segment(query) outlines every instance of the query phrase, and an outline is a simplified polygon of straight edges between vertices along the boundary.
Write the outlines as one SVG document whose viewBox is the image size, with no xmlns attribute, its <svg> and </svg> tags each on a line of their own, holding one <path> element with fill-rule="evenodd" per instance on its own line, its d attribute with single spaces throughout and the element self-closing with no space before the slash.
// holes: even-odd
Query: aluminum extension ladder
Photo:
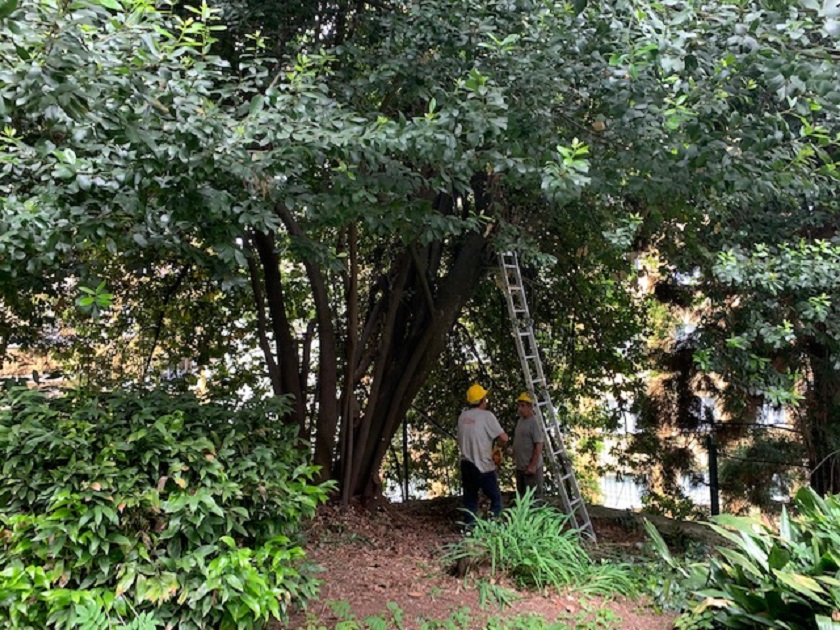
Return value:
<svg viewBox="0 0 840 630">
<path fill-rule="evenodd" d="M 513 252 L 498 253 L 503 286 L 517 349 L 528 390 L 536 395 L 535 413 L 542 426 L 545 437 L 544 451 L 552 467 L 554 481 L 565 511 L 570 517 L 570 523 L 594 542 L 596 538 L 588 512 L 580 492 L 570 459 L 564 444 L 563 433 L 550 397 L 537 345 L 524 288 L 517 254 Z"/>
</svg>

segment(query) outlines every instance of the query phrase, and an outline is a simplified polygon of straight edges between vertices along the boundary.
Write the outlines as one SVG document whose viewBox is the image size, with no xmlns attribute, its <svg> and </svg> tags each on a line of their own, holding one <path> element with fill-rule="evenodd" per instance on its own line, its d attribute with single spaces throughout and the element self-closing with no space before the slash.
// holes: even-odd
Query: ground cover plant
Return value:
<svg viewBox="0 0 840 630">
<path fill-rule="evenodd" d="M 489 520 L 479 519 L 466 537 L 450 546 L 445 557 L 445 562 L 458 563 L 465 568 L 489 564 L 490 576 L 504 575 L 511 578 L 518 587 L 542 589 L 551 587 L 558 590 L 568 588 L 590 595 L 633 594 L 636 583 L 631 565 L 592 559 L 584 547 L 579 532 L 567 526 L 568 516 L 551 506 L 538 503 L 530 490 L 510 507 L 503 511 L 498 518 Z"/>
<path fill-rule="evenodd" d="M 553 589 L 518 588 L 514 580 L 497 573 L 495 577 L 489 576 L 489 565 L 471 567 L 467 579 L 450 574 L 451 563 L 442 561 L 444 553 L 463 538 L 457 526 L 463 518 L 460 496 L 386 504 L 373 511 L 357 506 L 345 511 L 337 504 L 323 505 L 307 529 L 306 558 L 323 567 L 318 599 L 292 615 L 287 625 L 272 627 L 285 629 L 334 628 L 340 621 L 353 621 L 363 627 L 367 618 L 383 618 L 391 629 L 396 627 L 391 602 L 402 610 L 402 623 L 407 630 L 419 630 L 424 623 L 429 628 L 483 628 L 495 618 L 513 624 L 515 618 L 530 617 L 531 625 L 519 618 L 517 627 L 563 627 L 561 623 L 578 630 L 615 627 L 624 630 L 671 630 L 676 613 L 659 610 L 648 597 L 590 596 L 570 588 Z M 592 520 L 599 538 L 598 548 L 586 549 L 590 555 L 607 556 L 624 562 L 649 560 L 643 532 L 609 515 L 595 513 Z M 638 576 L 640 564 L 634 564 L 633 582 L 643 582 Z M 491 591 L 503 594 L 509 605 L 497 599 Z"/>
<path fill-rule="evenodd" d="M 485 622 L 479 622 L 470 607 L 462 607 L 441 620 L 430 619 L 419 623 L 419 630 L 468 630 L 479 627 L 489 630 L 610 630 L 618 627 L 618 619 L 607 610 L 587 610 L 584 614 L 572 615 L 564 615 L 562 619 L 551 622 L 537 615 L 523 614 L 508 618 L 492 617 Z M 328 602 L 336 612 L 340 619 L 335 625 L 336 630 L 386 630 L 391 629 L 402 630 L 406 627 L 403 612 L 399 605 L 389 601 L 387 605 L 388 614 L 367 616 L 364 620 L 358 619 L 350 610 L 349 603 L 342 601 Z M 305 630 L 327 630 L 327 627 L 311 619 L 307 624 Z"/>
<path fill-rule="evenodd" d="M 791 512 L 783 511 L 777 526 L 771 526 L 759 518 L 724 515 L 714 517 L 708 526 L 727 541 L 708 562 L 687 562 L 672 557 L 663 540 L 652 526 L 646 525 L 656 548 L 671 570 L 670 589 L 685 600 L 685 612 L 676 625 L 681 628 L 772 628 L 788 630 L 839 630 L 840 586 L 840 497 L 832 495 L 821 497 L 810 488 L 802 488 L 796 494 Z"/>
<path fill-rule="evenodd" d="M 304 463 L 306 455 L 298 446 L 295 430 L 280 422 L 288 407 L 283 399 L 237 407 L 199 402 L 194 396 L 154 391 L 90 394 L 83 391 L 66 391 L 50 395 L 32 389 L 10 388 L 0 393 L 0 568 L 0 626 L 19 628 L 104 628 L 126 623 L 134 627 L 221 628 L 259 628 L 270 619 L 284 619 L 290 604 L 315 594 L 315 581 L 303 572 L 304 553 L 297 540 L 298 527 L 326 498 L 327 486 L 311 483 L 317 469 Z"/>
</svg>

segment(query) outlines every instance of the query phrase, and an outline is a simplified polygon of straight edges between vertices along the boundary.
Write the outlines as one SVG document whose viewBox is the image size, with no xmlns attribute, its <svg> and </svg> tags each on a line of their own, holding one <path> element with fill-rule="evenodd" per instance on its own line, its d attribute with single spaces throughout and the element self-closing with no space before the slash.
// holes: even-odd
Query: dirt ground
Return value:
<svg viewBox="0 0 840 630">
<path fill-rule="evenodd" d="M 481 594 L 474 580 L 451 576 L 442 561 L 445 545 L 458 540 L 457 523 L 459 515 L 457 498 L 384 505 L 373 512 L 351 508 L 343 512 L 332 506 L 323 507 L 308 531 L 307 558 L 325 570 L 317 576 L 323 581 L 318 601 L 310 603 L 308 610 L 295 614 L 285 629 L 335 628 L 338 623 L 351 617 L 362 623 L 369 615 L 392 620 L 388 606 L 396 604 L 403 613 L 402 626 L 407 630 L 418 629 L 424 620 L 444 621 L 468 606 L 469 628 L 482 628 L 489 618 L 536 614 L 551 622 L 563 622 L 570 628 L 619 628 L 629 630 L 670 630 L 673 626 L 674 615 L 657 613 L 644 602 L 620 598 L 607 601 L 579 597 L 572 593 L 539 593 L 515 591 L 513 585 L 502 582 L 497 585 L 515 592 L 515 602 L 501 610 L 495 601 L 481 602 Z M 612 557 L 638 553 L 643 537 L 640 532 L 626 531 L 616 522 L 592 518 L 599 540 L 598 551 Z"/>
</svg>

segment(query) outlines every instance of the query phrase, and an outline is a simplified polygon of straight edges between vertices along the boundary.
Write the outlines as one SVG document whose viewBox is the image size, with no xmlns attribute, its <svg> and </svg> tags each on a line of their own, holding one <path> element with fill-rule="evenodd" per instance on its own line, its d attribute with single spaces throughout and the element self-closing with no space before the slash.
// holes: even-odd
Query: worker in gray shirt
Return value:
<svg viewBox="0 0 840 630">
<path fill-rule="evenodd" d="M 534 414 L 534 396 L 524 391 L 517 399 L 517 409 L 519 416 L 514 432 L 513 446 L 517 495 L 522 496 L 528 488 L 534 488 L 534 498 L 540 498 L 543 494 L 543 462 L 542 455 L 544 439 L 543 430 Z"/>
<path fill-rule="evenodd" d="M 498 516 L 502 508 L 502 500 L 496 472 L 496 465 L 493 459 L 493 443 L 497 438 L 503 445 L 509 438 L 500 425 L 495 415 L 487 409 L 487 391 L 480 384 L 473 384 L 467 391 L 466 397 L 469 407 L 459 415 L 457 441 L 461 456 L 460 462 L 463 491 L 463 503 L 467 513 L 466 520 L 468 524 L 473 522 L 478 508 L 478 500 L 479 490 L 490 499 L 492 515 Z"/>
</svg>

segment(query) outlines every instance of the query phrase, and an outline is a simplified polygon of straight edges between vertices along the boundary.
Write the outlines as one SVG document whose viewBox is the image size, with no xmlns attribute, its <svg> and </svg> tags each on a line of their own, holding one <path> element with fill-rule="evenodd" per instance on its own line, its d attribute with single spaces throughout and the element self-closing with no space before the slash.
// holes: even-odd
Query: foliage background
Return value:
<svg viewBox="0 0 840 630">
<path fill-rule="evenodd" d="M 301 525 L 326 498 L 330 485 L 315 485 L 316 469 L 306 464 L 293 430 L 281 422 L 289 407 L 283 399 L 243 406 L 202 403 L 193 396 L 160 390 L 92 395 L 81 390 L 49 393 L 25 388 L 6 387 L 0 399 L 0 449 L 4 460 L 0 495 L 0 619 L 16 628 L 76 627 L 95 610 L 115 623 L 118 618 L 127 623 L 139 616 L 181 628 L 262 628 L 269 619 L 280 619 L 315 592 L 315 581 L 305 569 L 299 535 Z"/>
</svg>

